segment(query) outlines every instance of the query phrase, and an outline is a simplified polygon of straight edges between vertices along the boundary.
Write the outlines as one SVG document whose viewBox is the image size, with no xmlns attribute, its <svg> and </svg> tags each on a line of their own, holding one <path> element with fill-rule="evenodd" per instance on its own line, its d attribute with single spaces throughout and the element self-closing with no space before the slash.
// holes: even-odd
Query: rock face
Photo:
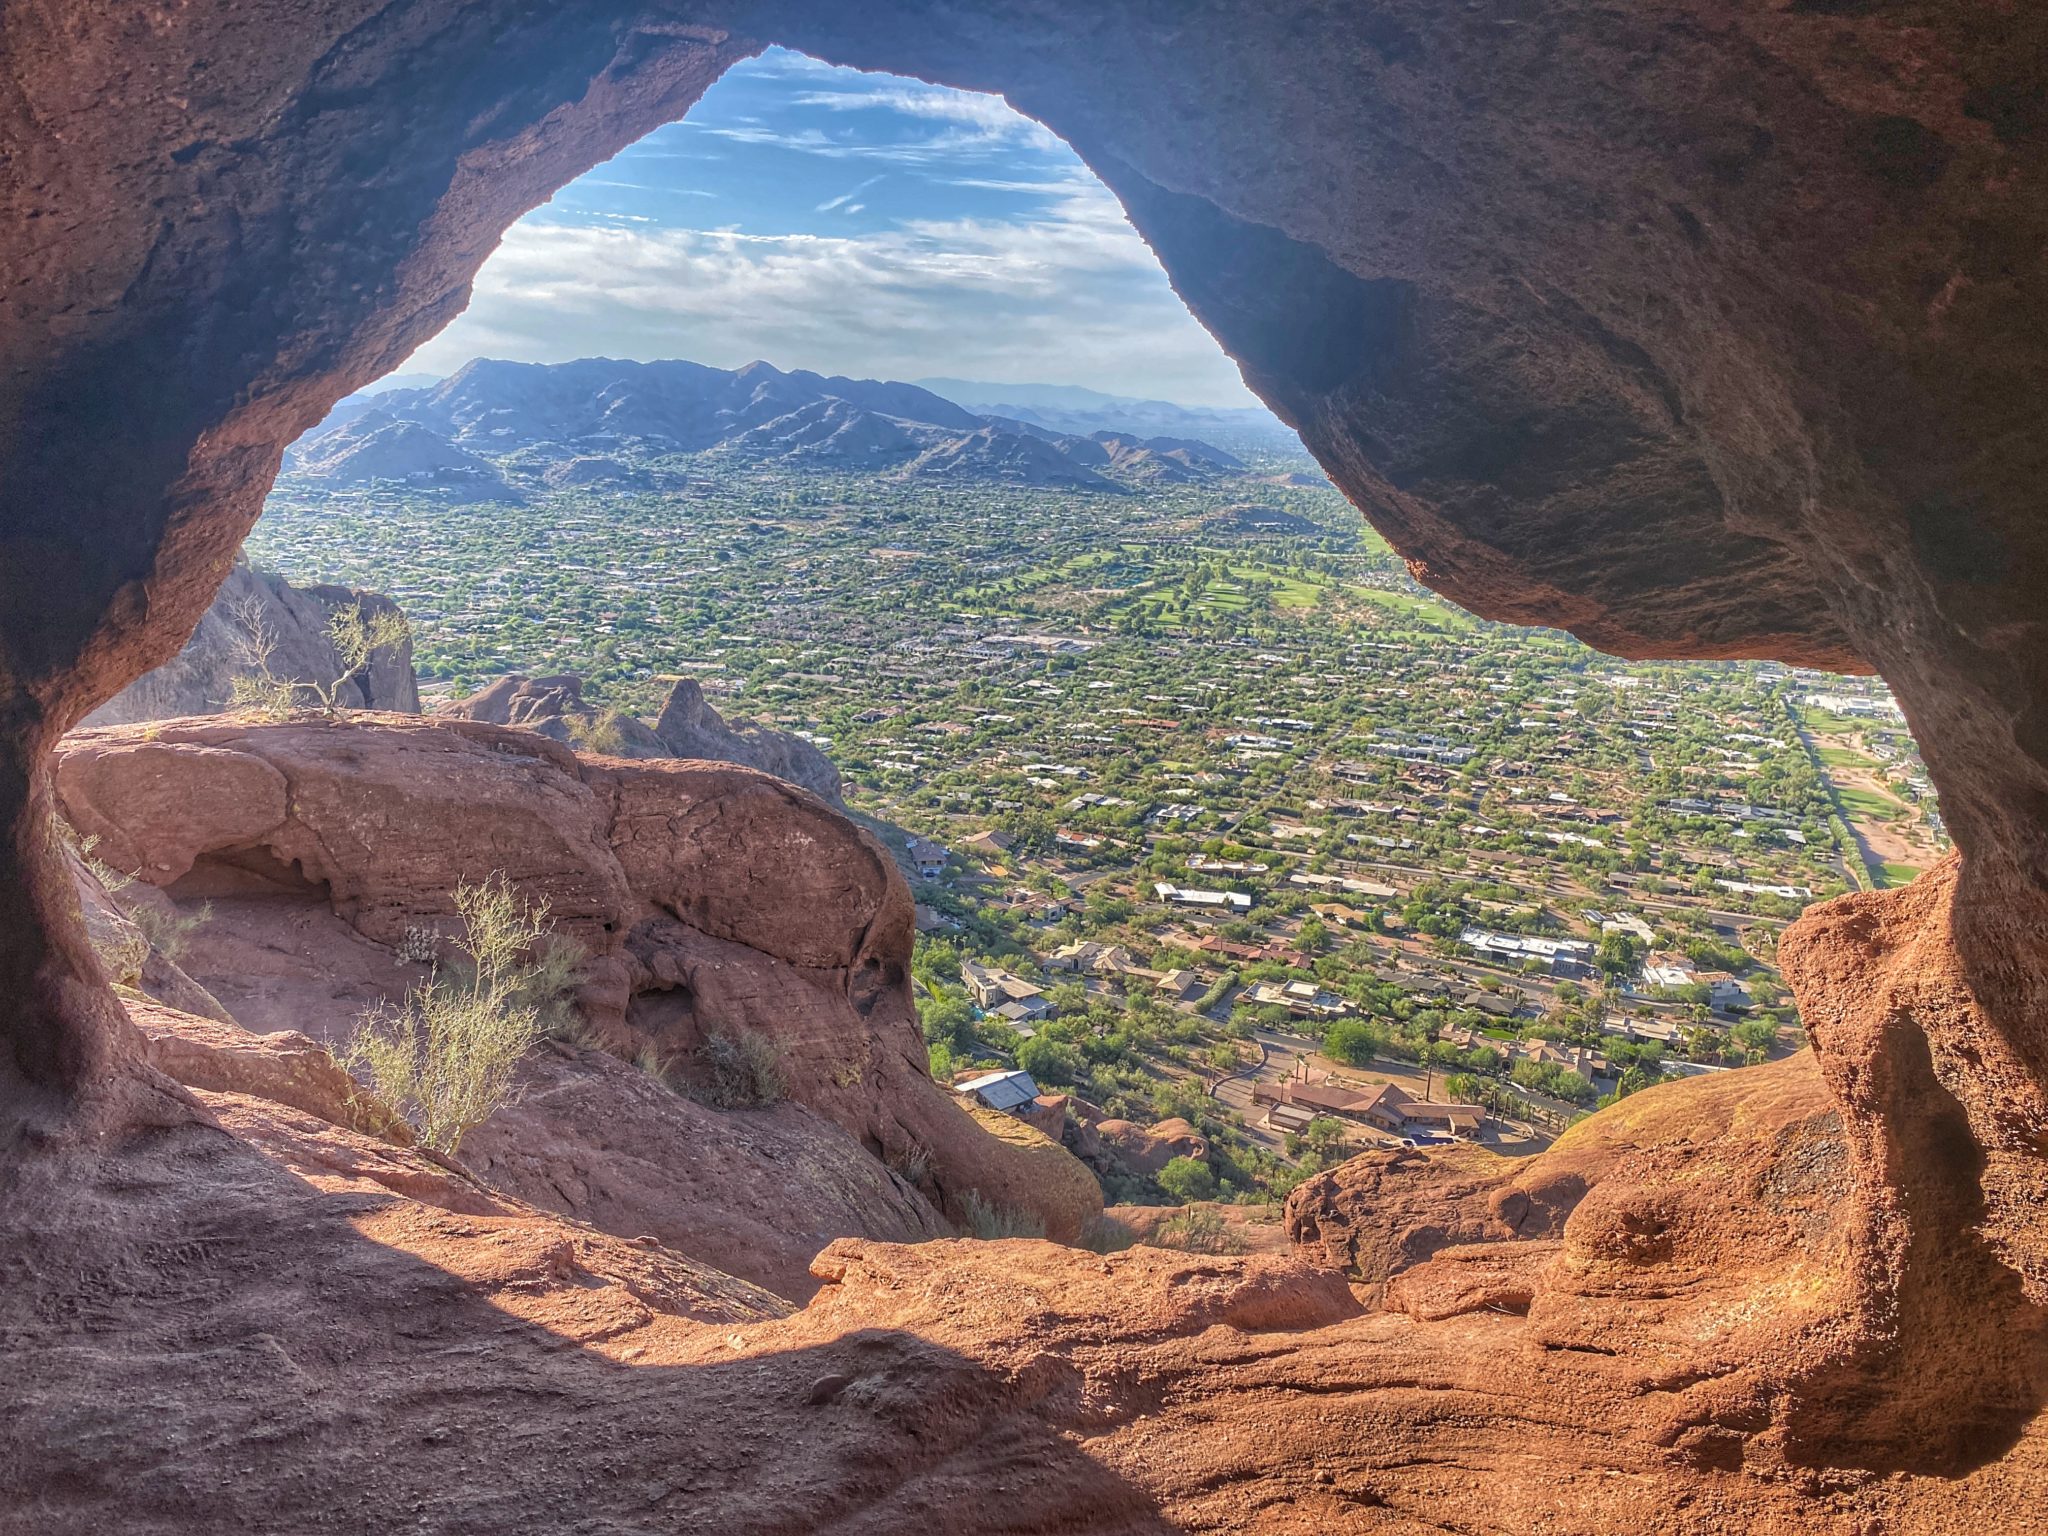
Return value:
<svg viewBox="0 0 2048 1536">
<path fill-rule="evenodd" d="M 606 755 L 636 758 L 678 756 L 636 718 L 615 713 L 604 714 L 584 698 L 581 679 L 569 673 L 537 677 L 508 673 L 468 696 L 437 707 L 437 716 L 531 729 L 565 745 L 583 744 Z"/>
<path fill-rule="evenodd" d="M 279 680 L 331 682 L 343 671 L 327 629 L 334 612 L 345 606 L 358 606 L 368 615 L 397 612 L 396 605 L 382 595 L 338 586 L 294 587 L 277 575 L 238 562 L 183 649 L 175 658 L 131 683 L 87 718 L 86 725 L 116 725 L 213 713 L 227 708 L 235 679 L 255 673 L 250 657 L 250 641 L 259 632 L 271 641 L 270 669 Z M 379 650 L 361 675 L 342 686 L 342 702 L 348 707 L 408 713 L 419 713 L 420 703 L 409 641 Z"/>
<path fill-rule="evenodd" d="M 515 674 L 497 679 L 465 699 L 442 706 L 437 715 L 533 729 L 557 741 L 614 756 L 633 758 L 667 757 L 727 762 L 756 768 L 809 790 L 837 808 L 844 808 L 842 782 L 836 769 L 820 750 L 795 735 L 746 722 L 728 723 L 704 700 L 700 686 L 688 677 L 675 682 L 652 729 L 634 717 L 600 711 L 583 697 L 581 679 L 567 674 L 535 678 Z"/>
<path fill-rule="evenodd" d="M 1142 1176 L 1156 1175 L 1172 1159 L 1183 1156 L 1206 1161 L 1209 1151 L 1207 1140 L 1185 1119 L 1174 1117 L 1147 1127 L 1119 1119 L 1102 1120 L 1094 1127 L 1098 1137 L 1130 1170 Z"/>
<path fill-rule="evenodd" d="M 266 725 L 230 718 L 73 735 L 61 746 L 56 776 L 63 813 L 103 860 L 191 910 L 209 902 L 212 918 L 191 940 L 186 965 L 250 1028 L 293 1027 L 331 1039 L 347 1033 L 362 1010 L 399 997 L 415 978 L 391 954 L 414 931 L 452 933 L 456 886 L 500 874 L 548 909 L 556 931 L 588 953 L 582 1008 L 594 1035 L 625 1057 L 652 1051 L 686 1081 L 701 1075 L 714 1042 L 751 1032 L 770 1042 L 786 1092 L 892 1168 L 917 1170 L 926 1192 L 957 1220 L 972 1194 L 1035 1213 L 1051 1236 L 1072 1242 L 1101 1204 L 1093 1179 L 1055 1147 L 1018 1147 L 983 1132 L 930 1076 L 907 982 L 913 911 L 903 879 L 882 847 L 810 795 L 757 771 L 722 764 L 585 759 L 539 734 L 473 722 L 390 718 Z"/>
<path fill-rule="evenodd" d="M 1660 1440 L 1707 1462 L 1781 1457 L 1792 1463 L 1951 1473 L 1999 1455 L 2048 1398 L 2048 1331 L 2027 1287 L 2038 1283 L 2048 1244 L 2038 1226 L 2005 1220 L 1975 1232 L 1986 1211 L 1952 1204 L 1953 1159 L 1971 1146 L 1960 1110 L 1909 1057 L 1874 1068 L 1902 1014 L 1857 992 L 1822 990 L 1815 957 L 1892 904 L 1884 898 L 1847 898 L 1794 926 L 1781 959 L 1812 996 L 1841 998 L 1814 1036 L 1866 1088 L 1844 1097 L 1806 1054 L 1767 1067 L 1658 1086 L 1578 1124 L 1546 1152 L 1517 1163 L 1482 1152 L 1372 1154 L 1308 1181 L 1288 1201 L 1289 1236 L 1349 1271 L 1386 1308 L 1430 1322 L 1482 1311 L 1523 1316 L 1535 1344 L 1611 1357 L 1618 1375 L 1666 1382 L 1655 1413 Z M 1894 1095 L 1892 1129 L 1881 1133 L 1877 1102 Z M 1976 1362 L 1966 1384 L 1948 1370 L 1957 1357 Z M 2015 1157 L 2002 1172 L 2010 1180 L 2026 1167 Z"/>
<path fill-rule="evenodd" d="M 735 1113 L 710 1109 L 603 1052 L 555 1045 L 535 1054 L 524 1067 L 515 1100 L 464 1139 L 461 1161 L 493 1188 L 616 1235 L 654 1237 L 661 1246 L 800 1303 L 818 1289 L 810 1263 L 833 1239 L 854 1234 L 891 1242 L 921 1242 L 955 1235 L 930 1202 L 837 1126 L 793 1101 Z"/>
<path fill-rule="evenodd" d="M 253 30 L 245 7 L 199 0 L 141 26 L 129 8 L 51 0 L 11 12 L 0 59 L 8 387 L 0 395 L 0 997 L 0 1128 L 27 1162 L 6 1183 L 7 1495 L 46 1522 L 103 1530 L 146 1506 L 166 1528 L 304 1525 L 348 1507 L 373 1526 L 547 1527 L 690 1500 L 709 1526 L 932 1528 L 986 1502 L 973 1444 L 1004 1451 L 1006 1520 L 1020 1530 L 1424 1523 L 1492 1529 L 1938 1531 L 2039 1525 L 2040 1172 L 2048 1136 L 2048 522 L 2038 515 L 2048 356 L 2048 12 L 2037 6 L 1671 0 L 1639 6 L 1272 5 L 751 0 L 660 7 L 330 0 Z M 1758 1198 L 1731 1211 L 1676 1144 L 1640 1147 L 1574 1208 L 1539 1294 L 1519 1259 L 1451 1250 L 1395 1276 L 1411 1312 L 1268 1339 L 1229 1330 L 1316 1320 L 1308 1306 L 1176 1308 L 1176 1297 L 1272 1295 L 1257 1275 L 933 1248 L 852 1254 L 766 1363 L 719 1342 L 675 1346 L 673 1376 L 614 1366 L 661 1322 L 621 1281 L 562 1290 L 580 1250 L 478 1225 L 411 1265 L 396 1242 L 442 1243 L 447 1223 L 347 1203 L 322 1205 L 156 1071 L 90 952 L 50 813 L 47 758 L 67 728 L 185 643 L 227 574 L 287 443 L 447 322 L 502 230 L 566 181 L 687 108 L 729 63 L 772 40 L 832 61 L 998 92 L 1063 135 L 1115 190 L 1190 305 L 1426 582 L 1488 615 L 1561 626 L 1625 655 L 1751 656 L 1882 671 L 1909 715 L 1963 856 L 1917 889 L 1834 905 L 1789 939 L 1786 962 L 1841 1128 L 1849 1185 L 1799 1181 L 1727 1143 L 1714 1167 Z M 1759 1269 L 1710 1316 L 1659 1282 L 1697 1275 L 1715 1221 L 1794 1261 L 1786 1232 L 1812 1225 L 1804 1293 Z M 546 1435 L 489 1416 L 540 1364 L 558 1390 Z M 765 1462 L 801 1400 L 830 1471 Z M 620 963 L 717 979 L 712 935 Z M 565 848 L 609 823 L 564 789 Z M 305 1446 L 375 1441 L 379 1453 L 308 1468 Z M 472 1474 L 451 1484 L 436 1436 L 453 1420 Z M 194 1425 L 237 1469 L 190 1467 Z M 552 1309 L 539 1347 L 517 1320 L 538 1296 Z M 1174 1317 L 1225 1324 L 1192 1344 Z"/>
<path fill-rule="evenodd" d="M 795 735 L 744 722 L 728 722 L 706 701 L 696 680 L 684 677 L 675 683 L 655 723 L 654 733 L 675 756 L 707 758 L 755 767 L 801 786 L 837 806 L 843 806 L 842 784 L 837 770 L 820 750 Z"/>
<path fill-rule="evenodd" d="M 532 1531 L 640 1523 L 657 1501 L 702 1530 L 985 1532 L 991 1517 L 975 1493 L 1002 1481 L 1002 1530 L 1064 1536 L 1211 1531 L 1655 1532 L 1660 1536 L 1847 1536 L 2036 1530 L 2048 1438 L 2032 1432 L 1954 1479 L 1862 1479 L 1782 1462 L 1769 1442 L 1687 1432 L 1683 1412 L 1714 1392 L 1685 1368 L 1699 1346 L 1652 1324 L 1650 1345 L 1587 1341 L 1523 1315 L 1511 1259 L 1555 1252 L 1555 1241 L 1448 1251 L 1403 1277 L 1405 1313 L 1364 1313 L 1338 1275 L 1281 1255 L 1220 1257 L 1138 1248 L 1106 1258 L 1038 1242 L 835 1243 L 816 1260 L 817 1297 L 802 1312 L 653 1243 L 612 1238 L 494 1191 L 418 1155 L 251 1094 L 196 1093 L 191 1122 L 108 1151 L 34 1159 L 0 1190 L 0 1315 L 10 1366 L 0 1377 L 0 1504 L 53 1533 L 314 1528 L 344 1506 L 364 1528 Z M 1652 1316 L 1694 1300 L 1662 1294 L 1655 1262 L 1609 1271 Z M 1754 1314 L 1694 1310 L 1724 1336 Z M 1825 1177 L 1779 1203 L 1825 1198 Z M 1697 1084 L 1641 1096 L 1669 1107 Z"/>
</svg>

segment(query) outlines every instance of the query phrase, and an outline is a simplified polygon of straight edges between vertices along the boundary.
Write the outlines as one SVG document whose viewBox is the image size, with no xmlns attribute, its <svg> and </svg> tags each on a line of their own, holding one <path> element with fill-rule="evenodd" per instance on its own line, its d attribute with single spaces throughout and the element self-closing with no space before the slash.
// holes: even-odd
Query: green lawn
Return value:
<svg viewBox="0 0 2048 1536">
<path fill-rule="evenodd" d="M 1441 601 L 1377 588 L 1361 587 L 1351 589 L 1351 593 L 1429 629 L 1441 631 L 1466 631 L 1475 628 L 1479 621 L 1464 611 Z"/>
<path fill-rule="evenodd" d="M 1887 862 L 1882 866 L 1885 883 L 1891 887 L 1903 886 L 1915 879 L 1921 872 L 1919 868 L 1901 863 Z"/>
<path fill-rule="evenodd" d="M 1817 749 L 1823 763 L 1831 767 L 1846 767 L 1867 768 L 1876 766 L 1873 760 L 1861 753 L 1845 748 L 1823 746 Z"/>
<path fill-rule="evenodd" d="M 1857 816 L 1886 820 L 1902 808 L 1901 802 L 1888 796 L 1864 789 L 1837 785 L 1836 792 L 1846 810 Z"/>
</svg>

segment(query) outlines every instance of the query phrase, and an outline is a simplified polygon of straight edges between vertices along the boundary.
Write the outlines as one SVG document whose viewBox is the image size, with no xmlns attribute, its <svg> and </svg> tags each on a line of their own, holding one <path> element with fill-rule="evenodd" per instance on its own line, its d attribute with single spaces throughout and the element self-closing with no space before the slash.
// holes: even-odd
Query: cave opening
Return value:
<svg viewBox="0 0 2048 1536">
<path fill-rule="evenodd" d="M 2033 23 L 1927 11 L 1923 36 L 1870 7 L 1792 6 L 1690 29 L 1656 15 L 1553 12 L 1508 26 L 1487 11 L 1293 9 L 1235 18 L 1219 51 L 1139 5 L 1089 15 L 889 5 L 841 19 L 795 4 L 722 8 L 831 57 L 1003 90 L 1078 144 L 1152 240 L 1192 306 L 1428 584 L 1497 619 L 1560 625 L 1618 655 L 1742 658 L 1882 673 L 1914 726 L 1961 847 L 1914 884 L 1824 904 L 1786 933 L 1786 971 L 1815 1009 L 1817 1058 L 1759 1095 L 1681 1084 L 1576 1138 L 1599 1182 L 1544 1250 L 1446 1254 L 1395 1280 L 1428 1379 L 1475 1376 L 1463 1318 L 1517 1315 L 1570 1361 L 1519 1377 L 1527 1352 L 1486 1355 L 1484 1378 L 1546 1407 L 1502 1422 L 1515 1435 L 1572 1401 L 1595 1433 L 1545 1445 L 1558 1466 L 1589 1454 L 1605 1477 L 1517 1483 L 1530 1507 L 1611 1528 L 1672 1518 L 1810 1520 L 1824 1483 L 1832 1514 L 1944 1530 L 1974 1500 L 2016 1525 L 2038 1507 L 2042 1338 L 2040 1231 L 2048 847 L 2037 659 L 2042 538 L 2030 509 L 2040 425 L 2038 295 L 2042 171 L 2026 119 Z M 192 630 L 258 509 L 276 453 L 348 388 L 390 368 L 458 308 L 485 245 L 523 208 L 687 104 L 753 43 L 737 33 L 599 16 L 427 4 L 316 19 L 246 79 L 160 101 L 163 81 L 234 49 L 232 8 L 197 4 L 138 42 L 83 14 L 59 45 L 91 56 L 64 80 L 98 82 L 92 120 L 36 82 L 8 129 L 32 150 L 22 277 L 6 318 L 21 327 L 0 478 L 22 498 L 6 538 L 1 960 L 16 1008 L 1 1088 L 11 1134 L 37 1148 L 178 1123 L 78 936 L 42 766 L 59 733 Z M 1403 1472 L 1465 1450 L 1346 1376 L 1406 1459 L 1368 1465 L 1351 1435 L 1289 1424 L 1259 1494 L 1294 1500 L 1305 1465 L 1329 1473 L 1330 1498 L 1442 1516 L 1443 1491 Z M 1106 1453 L 1179 1520 L 1214 1517 L 1218 1490 L 1126 1441 Z M 1622 1285 L 1647 1220 L 1674 1234 L 1683 1287 Z M 21 1462 L 111 1507 L 57 1432 Z M 1373 1242 L 1333 1184 L 1324 1237 L 1365 1268 Z M 82 1358 L 111 1413 L 140 1400 L 111 1352 Z M 1209 1314 L 1260 1329 L 1302 1321 L 1270 1292 Z M 1954 1485 L 1810 1478 L 1814 1465 L 1952 1476 Z M 1848 1154 L 1803 1182 L 1785 1147 L 1829 1140 Z M 138 1209 L 135 1181 L 90 1208 L 109 1232 Z M 80 1223 L 74 1274 L 122 1273 Z M 26 1315 L 35 1328 L 108 1299 L 80 1293 Z M 218 1262 L 207 1220 L 180 1264 Z M 1616 1372 L 1664 1351 L 1663 1366 L 1616 1391 Z M 1288 1350 L 1256 1369 L 1297 1373 L 1316 1352 Z M 148 47 L 164 69 L 99 68 Z M 257 1497 L 290 1481 L 267 1465 L 246 1484 Z M 1088 1380 L 1113 1399 L 1127 1358 Z M 1865 873 L 1908 863 L 1873 844 Z"/>
</svg>

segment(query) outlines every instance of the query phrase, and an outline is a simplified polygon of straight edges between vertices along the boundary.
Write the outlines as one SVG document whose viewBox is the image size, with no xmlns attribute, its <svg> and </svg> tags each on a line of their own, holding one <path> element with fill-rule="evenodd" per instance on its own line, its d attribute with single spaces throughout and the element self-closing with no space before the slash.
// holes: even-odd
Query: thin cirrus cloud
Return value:
<svg viewBox="0 0 2048 1536">
<path fill-rule="evenodd" d="M 515 225 L 479 274 L 470 308 L 403 365 L 407 371 L 449 371 L 476 355 L 549 362 L 577 356 L 682 357 L 729 368 L 761 356 L 779 366 L 875 377 L 945 376 L 1069 384 L 1198 404 L 1252 405 L 1234 367 L 1180 303 L 1116 201 L 1063 142 L 998 99 L 829 66 L 774 49 L 728 73 L 683 122 L 658 130 Z"/>
<path fill-rule="evenodd" d="M 878 173 L 846 192 L 816 205 L 816 211 L 821 212 L 833 211 L 843 207 L 850 207 L 850 211 L 856 212 L 861 211 L 862 205 L 855 201 L 864 192 L 878 183 L 886 173 Z"/>
</svg>

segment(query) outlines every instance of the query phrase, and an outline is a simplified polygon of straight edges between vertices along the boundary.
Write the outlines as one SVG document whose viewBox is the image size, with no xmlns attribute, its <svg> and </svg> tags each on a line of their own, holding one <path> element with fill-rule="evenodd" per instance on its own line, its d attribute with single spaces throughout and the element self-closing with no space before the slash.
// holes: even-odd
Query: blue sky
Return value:
<svg viewBox="0 0 2048 1536">
<path fill-rule="evenodd" d="M 732 69 L 683 121 L 663 127 L 566 187 L 512 228 L 479 275 L 471 308 L 406 362 L 403 371 L 448 372 L 477 354 L 546 362 L 580 356 L 683 357 L 730 368 L 760 356 L 780 366 L 875 377 L 945 376 L 1067 384 L 1194 404 L 1255 405 L 1231 363 L 1183 307 L 1113 198 L 1061 140 L 992 97 L 826 65 L 777 49 Z"/>
</svg>

